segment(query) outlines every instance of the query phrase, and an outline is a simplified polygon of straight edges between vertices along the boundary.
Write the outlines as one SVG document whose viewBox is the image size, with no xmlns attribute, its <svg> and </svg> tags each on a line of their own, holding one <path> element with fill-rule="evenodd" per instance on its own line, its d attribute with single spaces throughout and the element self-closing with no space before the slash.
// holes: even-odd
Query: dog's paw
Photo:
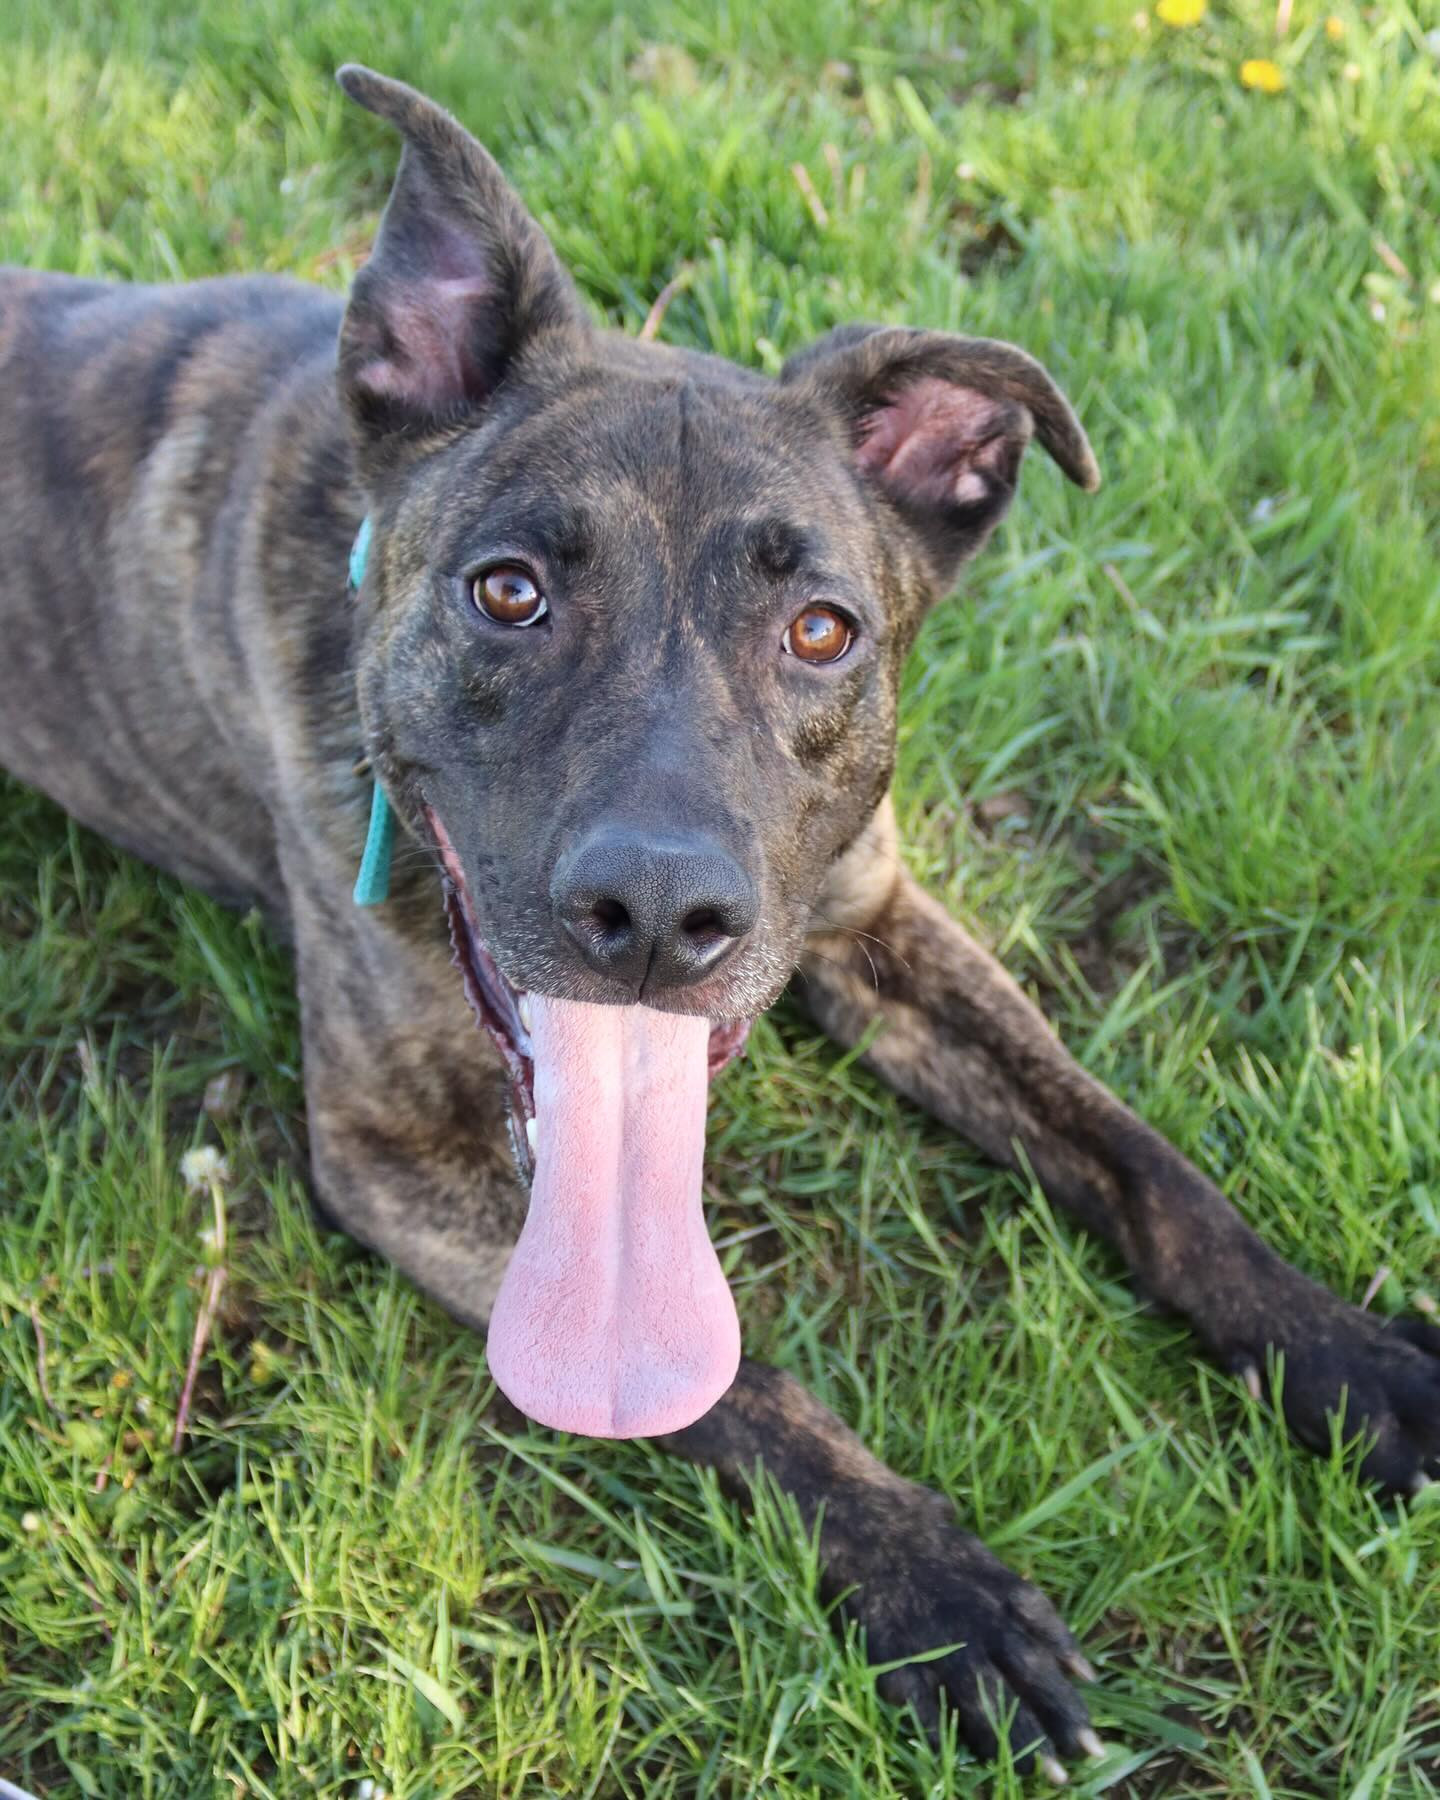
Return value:
<svg viewBox="0 0 1440 1800">
<path fill-rule="evenodd" d="M 988 1760 L 997 1754 L 999 1733 L 1006 1732 L 1018 1767 L 1026 1771 L 1038 1761 L 1054 1782 L 1065 1781 L 1062 1759 L 1105 1753 L 1071 1681 L 1095 1679 L 1075 1640 L 1045 1596 L 1002 1564 L 982 1543 L 956 1526 L 949 1503 L 931 1490 L 898 1483 L 882 1525 L 872 1515 L 848 1531 L 837 1521 L 844 1543 L 833 1542 L 835 1526 L 826 1521 L 833 1572 L 850 1578 L 842 1609 L 863 1627 L 869 1660 L 882 1666 L 878 1687 L 885 1700 L 912 1709 L 931 1740 L 938 1736 L 942 1707 L 955 1715 L 961 1738 L 972 1751 Z M 912 1660 L 949 1645 L 943 1656 Z"/>
<path fill-rule="evenodd" d="M 1323 1452 L 1331 1445 L 1333 1421 L 1340 1418 L 1345 1439 L 1361 1438 L 1366 1445 L 1361 1473 L 1387 1489 L 1414 1494 L 1440 1474 L 1440 1328 L 1420 1320 L 1388 1320 L 1362 1311 L 1307 1283 L 1297 1303 L 1276 1308 L 1276 1322 L 1266 1322 L 1246 1338 L 1221 1346 L 1224 1365 L 1241 1374 L 1253 1394 L 1260 1396 L 1271 1351 L 1283 1353 L 1280 1403 L 1290 1431 L 1305 1445 Z"/>
</svg>

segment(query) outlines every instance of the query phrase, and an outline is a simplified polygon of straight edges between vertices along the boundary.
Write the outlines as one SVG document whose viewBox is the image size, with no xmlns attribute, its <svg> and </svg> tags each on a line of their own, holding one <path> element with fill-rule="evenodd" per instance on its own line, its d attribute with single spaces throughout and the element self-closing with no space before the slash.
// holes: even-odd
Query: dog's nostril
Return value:
<svg viewBox="0 0 1440 1800">
<path fill-rule="evenodd" d="M 684 935 L 698 945 L 707 945 L 716 940 L 730 935 L 717 909 L 710 906 L 693 908 L 681 921 L 681 929 Z"/>
<path fill-rule="evenodd" d="M 591 919 L 603 934 L 609 935 L 621 933 L 630 929 L 632 925 L 631 915 L 623 903 L 613 898 L 606 897 L 597 900 L 591 908 Z"/>
</svg>

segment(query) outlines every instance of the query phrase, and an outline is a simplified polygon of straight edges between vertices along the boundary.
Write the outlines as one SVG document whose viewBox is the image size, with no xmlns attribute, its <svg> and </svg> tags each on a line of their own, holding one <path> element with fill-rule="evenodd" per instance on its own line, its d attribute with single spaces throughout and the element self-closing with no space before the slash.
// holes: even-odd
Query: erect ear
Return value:
<svg viewBox="0 0 1440 1800">
<path fill-rule="evenodd" d="M 1099 487 L 1100 473 L 1088 441 L 1071 407 L 1044 369 L 1024 352 L 1005 342 L 903 328 L 852 326 L 834 331 L 785 365 L 780 380 L 838 414 L 847 434 L 857 469 L 896 507 L 919 537 L 938 584 L 949 584 L 961 561 L 978 550 L 1012 499 L 1024 452 L 1035 435 L 1070 479 L 1089 492 Z"/>
<path fill-rule="evenodd" d="M 336 80 L 349 97 L 396 127 L 405 139 L 399 169 L 370 258 L 356 274 L 340 335 L 339 390 L 357 431 L 363 470 L 372 474 L 385 466 L 405 440 L 472 414 L 490 399 L 527 340 L 557 327 L 589 330 L 582 304 L 548 241 L 488 154 L 447 112 L 407 86 L 353 63 L 340 68 Z"/>
</svg>

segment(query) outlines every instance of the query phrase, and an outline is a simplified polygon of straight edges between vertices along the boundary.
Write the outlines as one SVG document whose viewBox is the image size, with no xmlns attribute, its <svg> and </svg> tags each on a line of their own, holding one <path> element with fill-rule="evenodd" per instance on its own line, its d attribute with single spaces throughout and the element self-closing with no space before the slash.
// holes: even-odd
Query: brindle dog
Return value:
<svg viewBox="0 0 1440 1800">
<path fill-rule="evenodd" d="M 1334 1413 L 1367 1439 L 1366 1474 L 1406 1491 L 1440 1462 L 1440 1330 L 1368 1317 L 1298 1273 L 1262 1244 L 1206 1179 L 1071 1060 L 1014 982 L 907 875 L 889 806 L 899 674 L 920 622 L 1006 511 L 1032 434 L 1081 488 L 1099 482 L 1085 434 L 1046 373 L 1012 346 L 921 331 L 860 327 L 834 332 L 769 379 L 715 359 L 597 330 L 545 238 L 485 152 L 449 116 L 403 85 L 350 66 L 341 86 L 402 133 L 405 149 L 377 242 L 344 309 L 327 293 L 271 277 L 147 289 L 12 270 L 0 282 L 0 541 L 5 563 L 0 752 L 9 768 L 123 846 L 214 892 L 262 905 L 295 947 L 314 1183 L 328 1213 L 482 1331 L 526 1214 L 527 1128 L 538 1112 L 538 1194 L 549 1130 L 597 1131 L 589 1098 L 548 1092 L 535 1010 L 604 1027 L 632 1061 L 662 1026 L 676 1037 L 676 1083 L 703 1081 L 798 968 L 797 999 L 843 1045 L 867 1040 L 866 1065 L 1004 1164 L 1027 1163 L 1053 1198 L 1118 1249 L 1144 1292 L 1186 1317 L 1212 1357 L 1258 1390 L 1272 1352 L 1284 1355 L 1283 1414 L 1300 1440 L 1327 1446 Z M 962 1529 L 945 1498 L 896 1476 L 790 1377 L 727 1352 L 723 1298 L 675 1292 L 659 1300 L 708 1340 L 679 1397 L 626 1414 L 742 1491 L 761 1462 L 820 1526 L 826 1581 L 865 1628 L 871 1657 L 891 1664 L 945 1643 L 964 1647 L 886 1675 L 884 1689 L 932 1727 L 943 1699 L 978 1753 L 994 1753 L 998 1709 L 1018 1751 L 1054 1758 L 1099 1749 L 1071 1680 L 1090 1670 L 1049 1603 Z M 386 905 L 351 903 L 374 777 L 382 783 L 406 843 Z M 639 1348 L 625 1335 L 654 1302 L 619 1268 L 605 1321 L 622 1379 L 640 1352 L 685 1363 L 685 1342 Z M 669 1114 L 628 1064 L 611 1149 L 620 1158 Z M 538 1380 L 565 1345 L 542 1341 L 552 1291 L 532 1284 L 515 1353 Z M 622 1209 L 624 1230 L 586 1243 L 644 1255 L 644 1191 L 581 1199 Z M 346 555 L 366 514 L 374 542 L 359 596 L 346 600 Z M 670 1254 L 705 1258 L 677 1225 L 647 1275 L 664 1282 Z"/>
</svg>

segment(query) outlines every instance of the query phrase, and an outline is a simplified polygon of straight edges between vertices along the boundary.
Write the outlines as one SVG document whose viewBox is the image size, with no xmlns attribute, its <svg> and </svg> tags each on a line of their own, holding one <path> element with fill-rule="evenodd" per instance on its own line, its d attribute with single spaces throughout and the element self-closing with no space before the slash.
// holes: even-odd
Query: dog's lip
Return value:
<svg viewBox="0 0 1440 1800">
<path fill-rule="evenodd" d="M 524 1013 L 524 996 L 519 994 L 499 970 L 476 930 L 462 889 L 447 874 L 443 887 L 454 955 L 472 1011 L 500 1051 L 509 1076 L 509 1121 L 512 1152 L 523 1179 L 529 1181 L 534 1173 L 532 1130 L 536 1115 L 534 1097 L 534 1063 Z"/>
<path fill-rule="evenodd" d="M 518 989 L 503 972 L 482 936 L 464 872 L 447 832 L 428 801 L 423 810 L 441 859 L 443 888 L 453 952 L 472 1011 L 500 1051 L 510 1082 L 510 1133 L 516 1165 L 527 1182 L 534 1174 L 532 1137 L 536 1115 L 534 1095 L 534 1061 L 527 1012 L 529 993 Z M 753 1018 L 711 1020 L 706 1073 L 711 1081 L 745 1048 Z"/>
</svg>

